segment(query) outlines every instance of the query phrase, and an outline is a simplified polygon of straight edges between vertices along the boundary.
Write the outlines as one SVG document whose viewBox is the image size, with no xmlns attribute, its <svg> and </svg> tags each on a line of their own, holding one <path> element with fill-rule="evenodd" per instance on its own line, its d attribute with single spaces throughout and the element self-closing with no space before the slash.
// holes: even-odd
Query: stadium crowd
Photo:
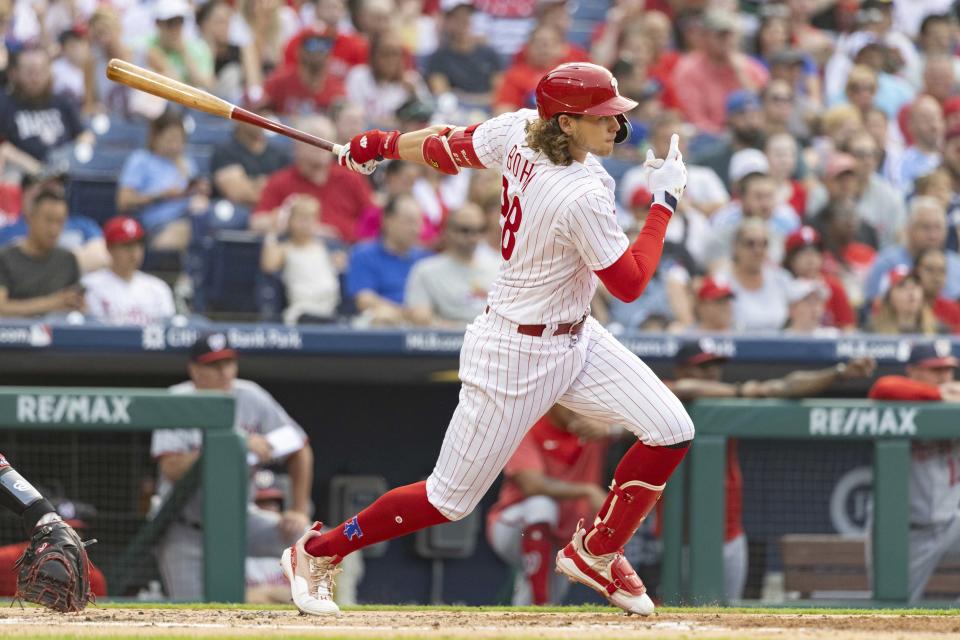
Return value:
<svg viewBox="0 0 960 640">
<path fill-rule="evenodd" d="M 601 291 L 592 305 L 595 316 L 617 330 L 780 331 L 811 336 L 862 330 L 890 334 L 960 333 L 960 28 L 955 3 L 948 0 L 509 0 L 149 0 L 40 0 L 0 0 L 0 79 L 7 87 L 0 99 L 0 317 L 79 313 L 106 323 L 147 324 L 182 315 L 252 312 L 260 318 L 367 326 L 463 327 L 481 309 L 500 262 L 501 183 L 495 171 L 470 171 L 451 177 L 395 161 L 368 178 L 337 166 L 332 153 L 268 136 L 257 127 L 212 120 L 108 81 L 103 73 L 110 57 L 128 59 L 325 138 L 343 141 L 368 128 L 416 129 L 434 121 L 465 125 L 505 111 L 534 106 L 532 92 L 542 74 L 564 61 L 592 61 L 612 69 L 621 93 L 638 101 L 631 138 L 603 162 L 618 182 L 618 214 L 625 229 L 638 231 L 651 199 L 640 162 L 649 146 L 661 157 L 673 132 L 680 132 L 690 177 L 686 193 L 673 217 L 659 270 L 640 300 L 626 304 Z M 236 291 L 224 299 L 213 270 L 226 271 Z M 93 184 L 106 185 L 108 197 L 93 198 Z M 108 177 L 91 182 L 94 164 Z"/>
</svg>

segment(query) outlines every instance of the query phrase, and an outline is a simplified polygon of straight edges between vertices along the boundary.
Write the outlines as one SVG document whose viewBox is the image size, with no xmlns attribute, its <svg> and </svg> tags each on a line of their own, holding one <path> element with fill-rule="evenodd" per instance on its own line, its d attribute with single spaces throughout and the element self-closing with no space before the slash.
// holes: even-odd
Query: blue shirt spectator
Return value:
<svg viewBox="0 0 960 640">
<path fill-rule="evenodd" d="M 407 278 L 411 269 L 416 262 L 431 254 L 426 249 L 414 248 L 403 255 L 396 255 L 387 248 L 381 239 L 356 244 L 351 254 L 349 270 L 347 274 L 347 290 L 349 295 L 354 296 L 365 290 L 372 291 L 378 295 L 398 304 L 403 304 L 404 294 Z"/>
<path fill-rule="evenodd" d="M 103 237 L 102 231 L 95 221 L 85 216 L 75 215 L 70 215 L 66 220 L 64 227 L 59 239 L 58 246 L 68 250 L 73 250 L 81 247 L 90 241 Z M 27 236 L 28 228 L 25 220 L 22 215 L 15 222 L 0 229 L 0 246 L 6 245 Z"/>
<path fill-rule="evenodd" d="M 162 196 L 177 191 L 186 192 L 190 183 L 197 175 L 196 165 L 191 158 L 185 157 L 182 165 L 171 159 L 146 150 L 136 150 L 128 157 L 122 168 L 117 187 L 133 190 L 144 196 L 154 196 L 156 200 L 142 207 L 138 216 L 141 223 L 149 233 L 158 229 L 186 214 L 189 197 L 184 196 L 168 198 Z"/>
</svg>

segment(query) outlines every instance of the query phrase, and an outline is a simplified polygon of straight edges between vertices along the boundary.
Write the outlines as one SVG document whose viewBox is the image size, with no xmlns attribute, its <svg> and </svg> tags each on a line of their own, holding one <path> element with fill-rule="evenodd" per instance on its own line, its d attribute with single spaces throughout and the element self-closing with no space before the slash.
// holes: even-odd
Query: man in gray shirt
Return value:
<svg viewBox="0 0 960 640">
<path fill-rule="evenodd" d="M 39 193 L 29 211 L 24 213 L 28 229 L 28 235 L 17 243 L 0 249 L 0 316 L 11 317 L 39 316 L 49 313 L 82 310 L 84 297 L 79 284 L 80 270 L 74 254 L 57 246 L 67 217 L 67 204 L 63 195 L 56 191 L 50 190 Z"/>
<path fill-rule="evenodd" d="M 477 251 L 477 247 L 487 230 L 483 211 L 475 204 L 468 202 L 448 215 L 445 227 L 445 249 L 442 253 L 422 259 L 413 266 L 406 285 L 405 300 L 407 318 L 414 324 L 445 328 L 462 328 L 485 310 L 488 291 L 497 277 L 500 262 L 494 254 Z"/>
<path fill-rule="evenodd" d="M 205 390 L 225 391 L 235 398 L 234 430 L 246 439 L 251 476 L 262 463 L 283 462 L 291 480 L 291 508 L 281 513 L 262 509 L 249 502 L 247 516 L 247 547 L 249 556 L 277 556 L 310 526 L 310 495 L 313 478 L 313 453 L 304 431 L 284 410 L 268 392 L 254 382 L 237 378 L 236 352 L 230 346 L 224 333 L 218 332 L 200 336 L 191 349 L 189 369 L 191 380 L 171 387 L 172 393 L 192 393 Z M 167 594 L 171 599 L 197 601 L 204 598 L 203 565 L 203 509 L 198 491 L 186 504 L 178 517 L 165 532 L 157 547 L 158 564 Z M 159 475 L 157 495 L 160 504 L 201 455 L 202 431 L 183 429 L 162 429 L 153 432 L 151 455 L 157 460 Z M 252 500 L 252 490 L 247 497 Z"/>
</svg>

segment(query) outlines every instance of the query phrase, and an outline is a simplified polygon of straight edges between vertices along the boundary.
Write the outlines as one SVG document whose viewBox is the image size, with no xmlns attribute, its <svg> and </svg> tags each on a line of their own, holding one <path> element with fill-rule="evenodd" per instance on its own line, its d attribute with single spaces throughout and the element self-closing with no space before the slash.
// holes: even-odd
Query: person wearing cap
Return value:
<svg viewBox="0 0 960 640">
<path fill-rule="evenodd" d="M 195 87 L 208 90 L 214 86 L 214 58 L 209 46 L 202 39 L 185 36 L 183 32 L 186 19 L 193 14 L 188 0 L 164 0 L 154 5 L 154 18 L 157 32 L 146 41 L 145 59 L 149 67 L 157 72 Z"/>
<path fill-rule="evenodd" d="M 743 89 L 753 92 L 759 91 L 767 82 L 769 74 L 762 64 L 739 51 L 740 28 L 737 14 L 717 8 L 708 10 L 704 15 L 703 24 L 706 32 L 701 49 L 684 55 L 673 70 L 673 84 L 681 108 L 686 118 L 704 133 L 715 135 L 722 133 L 727 113 L 727 99 L 732 92 Z"/>
<path fill-rule="evenodd" d="M 83 289 L 79 286 L 80 270 L 76 255 L 57 245 L 67 217 L 67 203 L 62 193 L 54 190 L 44 190 L 37 195 L 29 212 L 25 213 L 27 235 L 19 241 L 0 249 L 0 317 L 34 317 L 52 313 L 65 313 L 84 310 Z"/>
<path fill-rule="evenodd" d="M 943 556 L 960 542 L 960 486 L 956 479 L 956 470 L 960 460 L 960 445 L 958 440 L 916 441 L 912 442 L 909 481 L 908 587 L 909 602 L 916 602 L 922 598 L 927 583 Z M 960 384 L 954 380 L 958 363 L 949 340 L 913 343 L 905 368 L 905 375 L 886 375 L 876 380 L 868 394 L 869 399 L 887 401 L 960 403 Z M 869 544 L 866 550 L 867 566 L 873 562 Z"/>
<path fill-rule="evenodd" d="M 695 313 L 696 323 L 691 326 L 691 330 L 713 333 L 727 333 L 734 330 L 733 313 L 733 301 L 735 294 L 725 279 L 721 277 L 707 276 L 702 281 L 696 292 Z"/>
<path fill-rule="evenodd" d="M 842 283 L 833 275 L 824 273 L 823 246 L 820 233 L 810 226 L 803 226 L 788 236 L 785 243 L 785 256 L 782 265 L 793 277 L 802 281 L 815 282 L 821 285 L 817 291 L 824 293 L 825 306 L 821 319 L 824 326 L 850 330 L 856 328 L 856 317 L 850 304 Z M 791 303 L 803 298 L 801 290 L 793 291 Z"/>
<path fill-rule="evenodd" d="M 868 325 L 868 330 L 873 333 L 890 334 L 915 334 L 932 335 L 944 332 L 944 327 L 938 322 L 931 306 L 925 299 L 924 292 L 918 276 L 909 265 L 898 265 L 889 271 L 881 285 L 883 289 L 882 297 L 875 302 Z"/>
<path fill-rule="evenodd" d="M 911 266 L 921 250 L 931 248 L 945 249 L 947 237 L 947 220 L 944 205 L 938 200 L 928 196 L 920 196 L 912 199 L 909 206 L 909 214 L 904 236 L 904 241 L 900 244 L 887 247 L 878 254 L 868 275 L 865 286 L 865 295 L 868 300 L 873 300 L 880 294 L 881 284 L 886 274 L 895 267 L 902 265 Z M 960 254 L 947 250 L 947 278 L 942 294 L 951 299 L 960 299 Z"/>
<path fill-rule="evenodd" d="M 117 216 L 107 221 L 102 228 L 111 260 L 110 266 L 86 275 L 81 281 L 86 290 L 85 299 L 88 315 L 106 324 L 144 326 L 168 321 L 175 313 L 174 299 L 170 286 L 155 276 L 140 271 L 144 258 L 144 228 L 133 217 Z"/>
<path fill-rule="evenodd" d="M 368 62 L 351 68 L 345 79 L 345 95 L 348 102 L 362 107 L 366 117 L 365 128 L 393 128 L 396 124 L 395 111 L 413 97 L 427 99 L 429 92 L 420 74 L 415 70 L 405 68 L 403 43 L 399 35 L 391 31 L 371 37 Z"/>
<path fill-rule="evenodd" d="M 343 74 L 334 72 L 331 68 L 330 53 L 334 43 L 333 32 L 315 30 L 302 34 L 295 64 L 287 66 L 278 66 L 267 79 L 264 85 L 264 98 L 260 108 L 264 108 L 280 115 L 305 115 L 325 111 L 338 99 L 344 97 L 345 91 Z"/>
<path fill-rule="evenodd" d="M 290 476 L 291 486 L 290 505 L 281 513 L 264 510 L 253 504 L 254 491 L 248 491 L 247 524 L 247 556 L 277 556 L 304 532 L 310 523 L 314 456 L 306 434 L 271 395 L 255 382 L 238 378 L 237 352 L 224 332 L 201 333 L 190 348 L 188 368 L 190 380 L 173 386 L 169 390 L 175 394 L 191 394 L 204 391 L 215 391 L 229 393 L 235 400 L 234 429 L 246 442 L 248 464 L 252 474 L 263 465 L 282 464 Z M 173 600 L 201 601 L 204 593 L 203 568 L 203 510 L 201 493 L 197 492 L 187 502 L 158 542 L 157 559 L 166 594 Z M 151 455 L 157 461 L 158 477 L 156 504 L 161 504 L 169 496 L 175 485 L 200 458 L 203 439 L 201 430 L 177 429 L 162 429 L 152 432 Z"/>
<path fill-rule="evenodd" d="M 441 13 L 439 20 L 440 43 L 436 51 L 427 58 L 423 72 L 433 95 L 440 96 L 451 91 L 460 100 L 469 104 L 489 104 L 494 86 L 499 82 L 503 68 L 501 58 L 494 49 L 480 40 L 471 30 L 471 20 L 475 12 L 472 0 L 443 0 L 440 4 Z"/>
<path fill-rule="evenodd" d="M 787 293 L 788 307 L 788 316 L 783 328 L 784 334 L 826 337 L 837 337 L 840 333 L 836 327 L 829 326 L 824 323 L 825 310 L 830 291 L 820 279 L 802 279 L 796 278 L 790 282 Z"/>
<path fill-rule="evenodd" d="M 688 402 L 704 398 L 801 398 L 816 397 L 838 381 L 872 376 L 876 366 L 872 358 L 859 358 L 824 369 L 795 371 L 784 377 L 765 380 L 750 380 L 734 383 L 723 382 L 723 365 L 729 360 L 728 356 L 717 351 L 715 343 L 708 337 L 699 340 L 685 342 L 680 346 L 674 358 L 675 379 L 664 381 L 682 401 Z M 743 480 L 736 439 L 728 439 L 726 448 L 724 545 L 723 554 L 725 600 L 729 602 L 742 599 L 747 576 L 748 563 L 747 542 L 743 527 Z"/>
<path fill-rule="evenodd" d="M 755 93 L 741 89 L 730 94 L 726 100 L 725 109 L 726 124 L 724 136 L 719 143 L 698 152 L 691 157 L 691 162 L 709 167 L 724 181 L 728 191 L 733 187 L 729 180 L 731 158 L 735 153 L 744 149 L 761 149 L 765 141 L 764 119 L 760 101 Z"/>
</svg>

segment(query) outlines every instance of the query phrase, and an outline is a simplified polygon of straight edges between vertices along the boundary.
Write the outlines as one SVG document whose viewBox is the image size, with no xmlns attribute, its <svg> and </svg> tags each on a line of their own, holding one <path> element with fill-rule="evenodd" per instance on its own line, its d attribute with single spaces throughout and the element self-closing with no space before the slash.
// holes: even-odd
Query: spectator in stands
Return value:
<svg viewBox="0 0 960 640">
<path fill-rule="evenodd" d="M 251 48 L 253 61 L 260 69 L 261 75 L 283 66 L 282 57 L 285 43 L 292 38 L 297 27 L 304 26 L 305 22 L 302 17 L 297 15 L 296 5 L 304 7 L 313 3 L 286 3 L 275 0 L 239 0 L 236 4 L 237 16 L 232 26 L 233 34 L 241 48 Z"/>
<path fill-rule="evenodd" d="M 262 128 L 242 122 L 236 122 L 231 140 L 220 144 L 215 148 L 211 160 L 212 193 L 214 198 L 224 198 L 236 204 L 252 208 L 259 200 L 269 175 L 281 169 L 289 163 L 289 155 L 270 143 Z"/>
<path fill-rule="evenodd" d="M 361 315 L 361 321 L 380 326 L 394 326 L 405 322 L 404 297 L 409 274 L 415 263 L 430 254 L 416 245 L 423 222 L 423 216 L 415 199 L 411 196 L 402 195 L 387 202 L 384 208 L 380 239 L 357 244 L 352 250 L 346 277 L 346 295 L 351 297 Z"/>
<path fill-rule="evenodd" d="M 874 333 L 891 334 L 921 334 L 930 335 L 942 332 L 944 327 L 937 321 L 931 305 L 926 300 L 918 275 L 907 265 L 898 265 L 888 272 L 882 283 L 885 289 L 882 297 L 874 307 L 869 323 L 869 330 Z"/>
<path fill-rule="evenodd" d="M 946 132 L 941 169 L 949 175 L 951 182 L 951 199 L 947 209 L 948 233 L 946 248 L 952 251 L 960 250 L 960 126 L 955 125 Z"/>
<path fill-rule="evenodd" d="M 953 333 L 960 333 L 960 304 L 955 300 L 949 299 L 942 295 L 947 275 L 947 257 L 945 251 L 938 249 L 925 249 L 918 253 L 913 267 L 922 288 L 925 302 L 930 305 L 936 318 Z"/>
<path fill-rule="evenodd" d="M 904 243 L 888 247 L 878 254 L 866 282 L 866 296 L 869 301 L 879 296 L 882 278 L 893 268 L 899 265 L 911 266 L 921 250 L 928 249 L 944 249 L 947 232 L 947 223 L 943 205 L 936 199 L 927 196 L 915 197 L 911 202 Z M 947 251 L 947 279 L 943 294 L 951 299 L 960 298 L 960 256 L 951 251 Z"/>
<path fill-rule="evenodd" d="M 676 379 L 664 381 L 683 402 L 706 398 L 796 398 L 815 397 L 838 381 L 872 376 L 877 365 L 871 358 L 856 359 L 821 370 L 809 371 L 796 371 L 782 378 L 727 383 L 722 381 L 724 363 L 729 359 L 714 349 L 708 338 L 682 344 L 674 358 Z M 743 477 L 739 462 L 737 440 L 729 439 L 726 448 L 724 549 L 723 554 L 724 576 L 724 595 L 728 602 L 742 599 L 747 576 L 748 564 L 747 544 L 742 521 L 743 491 Z"/>
<path fill-rule="evenodd" d="M 823 247 L 820 234 L 813 227 L 803 226 L 792 233 L 786 238 L 783 266 L 794 278 L 821 284 L 826 293 L 825 306 L 822 319 L 824 326 L 837 327 L 846 330 L 856 329 L 856 318 L 841 281 L 831 274 L 824 273 L 823 256 Z"/>
<path fill-rule="evenodd" d="M 737 226 L 733 244 L 732 265 L 730 271 L 723 274 L 735 294 L 734 307 L 734 323 L 740 331 L 779 330 L 785 325 L 788 308 L 787 292 L 791 277 L 785 270 L 768 262 L 768 249 L 770 242 L 770 234 L 767 224 L 760 218 L 746 218 Z"/>
<path fill-rule="evenodd" d="M 797 169 L 798 159 L 798 153 L 797 142 L 791 134 L 784 132 L 771 135 L 767 139 L 764 150 L 769 166 L 769 173 L 776 186 L 776 204 L 789 206 L 797 216 L 803 216 L 806 208 L 806 186 L 801 181 L 794 178 Z"/>
<path fill-rule="evenodd" d="M 733 301 L 735 294 L 726 279 L 721 277 L 705 276 L 697 290 L 695 309 L 696 323 L 690 328 L 697 331 L 715 333 L 726 333 L 734 330 L 733 317 Z"/>
<path fill-rule="evenodd" d="M 486 538 L 494 552 L 514 570 L 515 578 L 511 602 L 515 606 L 561 604 L 569 581 L 557 577 L 551 570 L 555 551 L 564 545 L 569 532 L 579 520 L 590 517 L 603 502 L 605 456 L 612 437 L 622 430 L 604 422 L 583 417 L 559 405 L 555 406 L 530 429 L 503 468 L 504 478 L 497 501 L 487 514 Z"/>
<path fill-rule="evenodd" d="M 85 275 L 81 282 L 86 291 L 85 298 L 87 313 L 94 318 L 108 324 L 144 326 L 168 321 L 175 313 L 173 294 L 169 286 L 157 277 L 140 271 L 144 258 L 144 229 L 135 219 L 118 215 L 104 223 L 104 234 L 111 259 L 110 267 Z"/>
<path fill-rule="evenodd" d="M 873 247 L 857 240 L 864 235 L 866 224 L 860 220 L 852 201 L 836 201 L 826 206 L 818 218 L 818 223 L 822 231 L 824 273 L 835 277 L 842 282 L 852 308 L 859 308 L 865 303 L 865 283 L 876 256 L 876 251 Z"/>
<path fill-rule="evenodd" d="M 709 167 L 725 182 L 728 189 L 732 187 L 728 179 L 730 160 L 737 151 L 750 148 L 762 150 L 765 140 L 765 133 L 763 127 L 763 117 L 759 100 L 755 94 L 745 91 L 735 91 L 726 99 L 726 130 L 730 132 L 720 143 L 691 157 L 691 162 Z"/>
<path fill-rule="evenodd" d="M 451 92 L 463 102 L 473 105 L 489 105 L 492 98 L 492 91 L 501 78 L 502 64 L 498 53 L 481 41 L 473 32 L 470 25 L 475 9 L 472 0 L 443 0 L 441 4 L 440 29 L 441 42 L 437 50 L 427 59 L 424 72 L 430 89 L 437 96 Z"/>
<path fill-rule="evenodd" d="M 53 92 L 67 97 L 78 111 L 82 111 L 90 105 L 86 83 L 86 75 L 90 60 L 91 52 L 86 30 L 75 27 L 62 32 L 58 38 L 61 54 L 51 63 L 51 74 L 53 78 Z"/>
<path fill-rule="evenodd" d="M 369 56 L 369 63 L 354 66 L 346 76 L 345 85 L 346 98 L 351 103 L 362 107 L 366 115 L 366 128 L 393 129 L 397 126 L 395 115 L 397 109 L 414 97 L 424 99 L 429 93 L 418 72 L 404 67 L 404 51 L 399 35 L 387 33 L 373 38 L 370 43 Z"/>
<path fill-rule="evenodd" d="M 943 107 L 950 98 L 955 95 L 956 79 L 952 53 L 948 55 L 939 55 L 928 57 L 924 67 L 922 93 L 932 97 Z"/>
<path fill-rule="evenodd" d="M 467 202 L 447 216 L 444 228 L 444 252 L 419 260 L 412 268 L 406 284 L 405 299 L 407 318 L 412 324 L 439 327 L 462 328 L 483 312 L 486 305 L 487 295 L 499 271 L 500 261 L 494 254 L 477 252 L 478 244 L 487 230 L 484 212 L 475 204 Z"/>
<path fill-rule="evenodd" d="M 495 114 L 535 106 L 534 91 L 541 77 L 562 62 L 565 51 L 562 35 L 556 28 L 548 25 L 541 25 L 531 32 L 525 60 L 521 62 L 515 62 L 506 70 L 493 98 L 493 110 Z"/>
<path fill-rule="evenodd" d="M 68 98 L 53 93 L 50 56 L 43 48 L 25 47 L 10 56 L 10 88 L 8 93 L 0 95 L 0 152 L 6 161 L 15 165 L 26 173 L 35 173 L 40 171 L 42 163 L 52 149 L 72 141 L 85 144 L 92 144 L 94 140 L 93 134 L 84 129 L 77 110 Z"/>
<path fill-rule="evenodd" d="M 192 13 L 192 9 L 186 0 L 164 0 L 154 5 L 154 16 L 156 24 L 156 33 L 147 40 L 145 59 L 149 67 L 162 74 L 196 87 L 208 90 L 214 87 L 214 57 L 206 41 L 183 34 L 186 20 Z"/>
<path fill-rule="evenodd" d="M 90 108 L 94 111 L 106 111 L 114 113 L 125 113 L 127 108 L 127 99 L 130 89 L 124 85 L 110 81 L 106 76 L 105 70 L 110 59 L 117 58 L 128 60 L 132 59 L 132 54 L 122 40 L 120 23 L 113 7 L 101 3 L 90 17 L 89 26 L 91 53 L 92 82 L 87 86 L 91 102 Z"/>
<path fill-rule="evenodd" d="M 331 69 L 330 53 L 335 39 L 325 32 L 312 32 L 301 40 L 295 65 L 277 67 L 267 79 L 264 86 L 265 98 L 263 107 L 282 115 L 305 115 L 325 111 L 339 98 L 343 97 L 345 90 L 342 76 Z"/>
<path fill-rule="evenodd" d="M 135 215 L 144 227 L 151 241 L 150 247 L 161 250 L 184 250 L 190 240 L 190 223 L 187 218 L 189 213 L 205 210 L 208 204 L 209 182 L 199 175 L 196 163 L 186 153 L 186 134 L 181 114 L 171 108 L 150 123 L 146 149 L 138 149 L 129 155 L 123 165 L 118 181 L 117 208 L 122 215 Z"/>
<path fill-rule="evenodd" d="M 590 53 L 572 41 L 569 34 L 572 24 L 571 12 L 576 9 L 574 3 L 569 0 L 538 0 L 534 14 L 536 26 L 545 25 L 553 27 L 560 33 L 563 44 L 564 51 L 560 58 L 560 63 L 573 62 L 591 62 Z M 526 61 L 528 45 L 526 44 L 514 55 L 513 62 L 522 62 Z"/>
<path fill-rule="evenodd" d="M 293 148 L 293 164 L 271 174 L 263 188 L 251 222 L 251 229 L 263 232 L 277 229 L 278 213 L 286 198 L 293 194 L 304 194 L 312 196 L 321 203 L 319 231 L 323 235 L 349 243 L 357 239 L 357 227 L 366 209 L 373 207 L 370 184 L 365 177 L 339 166 L 332 153 L 304 143 L 296 142 Z M 300 120 L 296 125 L 302 130 L 328 140 L 335 138 L 332 123 L 324 117 L 317 116 Z"/>
<path fill-rule="evenodd" d="M 262 97 L 262 70 L 256 48 L 252 46 L 240 47 L 230 39 L 230 26 L 234 16 L 234 9 L 224 0 L 209 0 L 198 8 L 196 12 L 197 27 L 202 38 L 213 56 L 213 85 L 211 89 L 214 94 L 234 102 L 240 102 L 247 97 L 253 102 L 258 102 Z"/>
<path fill-rule="evenodd" d="M 810 133 L 801 113 L 797 108 L 795 92 L 788 83 L 779 79 L 772 79 L 764 88 L 760 95 L 763 111 L 764 128 L 768 136 L 779 134 L 785 134 L 793 138 L 804 140 L 808 139 Z"/>
<path fill-rule="evenodd" d="M 73 253 L 56 246 L 67 217 L 67 203 L 62 195 L 52 190 L 44 190 L 37 195 L 31 208 L 24 213 L 29 233 L 23 240 L 0 249 L 0 317 L 27 317 L 84 310 L 83 289 L 79 285 L 80 274 L 78 263 Z"/>
<path fill-rule="evenodd" d="M 335 258 L 315 233 L 321 205 L 314 197 L 300 194 L 289 197 L 284 205 L 286 239 L 280 242 L 275 232 L 266 233 L 261 258 L 261 269 L 267 273 L 280 273 L 285 288 L 287 305 L 283 314 L 286 324 L 295 324 L 299 322 L 329 322 L 334 319 L 340 298 L 340 288 Z"/>
<path fill-rule="evenodd" d="M 286 511 L 279 513 L 259 509 L 252 504 L 253 496 L 248 494 L 246 548 L 248 556 L 275 556 L 306 530 L 310 523 L 314 457 L 306 434 L 268 392 L 254 382 L 238 378 L 237 354 L 224 332 L 202 334 L 191 347 L 188 368 L 190 380 L 171 387 L 173 394 L 192 394 L 205 391 L 226 392 L 234 398 L 234 432 L 246 442 L 246 450 L 241 453 L 245 460 L 252 458 L 251 471 L 268 464 L 283 465 L 291 478 L 291 502 Z M 200 492 L 194 491 L 163 533 L 157 545 L 158 566 L 168 598 L 195 601 L 203 598 L 203 511 Z M 199 429 L 162 429 L 152 432 L 151 455 L 157 462 L 159 480 L 157 494 L 159 503 L 163 502 L 197 462 L 202 452 L 203 434 Z"/>
<path fill-rule="evenodd" d="M 877 74 L 872 68 L 864 65 L 856 65 L 851 68 L 846 80 L 844 92 L 847 101 L 859 111 L 862 116 L 866 116 L 867 112 L 874 107 L 878 86 Z"/>
<path fill-rule="evenodd" d="M 909 499 L 908 568 L 907 585 L 909 602 L 914 603 L 921 599 L 932 575 L 943 557 L 955 547 L 960 536 L 957 499 L 956 466 L 959 454 L 957 440 L 927 440 L 912 442 L 908 491 Z M 868 397 L 874 400 L 920 402 L 941 401 L 951 403 L 960 402 L 960 385 L 953 379 L 959 362 L 952 352 L 950 341 L 937 340 L 931 343 L 917 343 L 912 346 L 906 366 L 906 376 L 890 375 L 879 378 L 870 390 Z M 867 567 L 872 563 L 871 544 L 865 548 Z"/>
<path fill-rule="evenodd" d="M 825 208 L 836 202 L 853 203 L 859 212 L 857 197 L 859 188 L 861 184 L 857 171 L 857 162 L 851 155 L 840 152 L 830 154 L 824 171 L 822 187 L 818 185 L 813 189 L 807 205 L 808 217 L 816 219 Z M 877 247 L 878 243 L 876 230 L 862 218 L 858 231 L 858 239 L 873 247 Z M 872 211 L 873 216 L 878 215 Z"/>
<path fill-rule="evenodd" d="M 922 21 L 917 43 L 919 51 L 920 64 L 908 70 L 907 77 L 913 86 L 918 89 L 922 86 L 923 80 L 920 74 L 921 70 L 926 68 L 926 63 L 930 58 L 939 57 L 945 57 L 950 60 L 956 77 L 960 77 L 960 61 L 953 57 L 957 46 L 957 29 L 956 18 L 944 13 L 927 15 Z"/>
<path fill-rule="evenodd" d="M 534 14 L 538 0 L 512 0 L 505 2 L 494 0 L 472 0 L 478 11 L 473 20 L 474 30 L 505 60 L 509 60 L 522 47 L 532 39 L 532 31 L 535 25 Z"/>
<path fill-rule="evenodd" d="M 711 9 L 704 14 L 703 23 L 706 33 L 702 49 L 686 54 L 677 64 L 673 72 L 673 82 L 679 105 L 687 119 L 702 132 L 715 135 L 722 133 L 725 117 L 730 112 L 726 108 L 729 95 L 738 90 L 746 90 L 755 93 L 762 89 L 768 78 L 768 74 L 761 64 L 738 50 L 740 30 L 736 15 L 723 9 Z"/>
<path fill-rule="evenodd" d="M 933 170 L 940 164 L 944 133 L 944 125 L 942 108 L 934 98 L 925 95 L 918 98 L 911 106 L 908 118 L 908 129 L 913 142 L 903 153 L 897 184 L 902 192 L 911 192 L 915 179 Z"/>
<path fill-rule="evenodd" d="M 838 332 L 837 328 L 825 325 L 824 320 L 826 305 L 830 292 L 823 282 L 819 280 L 795 279 L 790 282 L 787 293 L 788 307 L 788 317 L 783 329 L 785 333 L 795 335 L 818 336 L 837 336 Z"/>
</svg>

